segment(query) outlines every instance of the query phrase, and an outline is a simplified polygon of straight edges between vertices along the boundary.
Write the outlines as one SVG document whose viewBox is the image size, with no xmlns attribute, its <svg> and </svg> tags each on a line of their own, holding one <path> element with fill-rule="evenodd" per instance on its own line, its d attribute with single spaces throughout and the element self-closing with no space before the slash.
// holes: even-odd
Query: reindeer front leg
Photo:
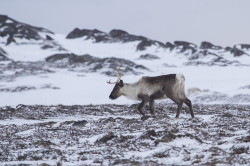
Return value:
<svg viewBox="0 0 250 166">
<path fill-rule="evenodd" d="M 147 102 L 143 101 L 139 104 L 138 108 L 137 108 L 140 113 L 140 114 L 144 116 L 146 114 L 142 111 L 143 107 L 147 104 L 145 103 Z"/>
<path fill-rule="evenodd" d="M 146 95 L 138 95 L 138 98 L 141 99 L 142 102 L 140 103 L 138 107 L 138 112 L 139 110 L 140 114 L 144 116 L 145 114 L 142 110 L 147 103 L 148 103 L 149 99 L 150 98 Z"/>
</svg>

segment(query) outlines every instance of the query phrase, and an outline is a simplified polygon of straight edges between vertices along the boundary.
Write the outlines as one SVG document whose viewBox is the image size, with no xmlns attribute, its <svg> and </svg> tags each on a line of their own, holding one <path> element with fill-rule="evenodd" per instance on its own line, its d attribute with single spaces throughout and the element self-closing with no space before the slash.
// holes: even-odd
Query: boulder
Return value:
<svg viewBox="0 0 250 166">
<path fill-rule="evenodd" d="M 140 56 L 139 59 L 152 60 L 156 59 L 160 59 L 158 56 L 150 54 L 144 54 Z"/>
<path fill-rule="evenodd" d="M 223 48 L 220 46 L 216 46 L 209 42 L 203 41 L 200 46 L 200 49 L 213 49 L 218 50 Z"/>
</svg>

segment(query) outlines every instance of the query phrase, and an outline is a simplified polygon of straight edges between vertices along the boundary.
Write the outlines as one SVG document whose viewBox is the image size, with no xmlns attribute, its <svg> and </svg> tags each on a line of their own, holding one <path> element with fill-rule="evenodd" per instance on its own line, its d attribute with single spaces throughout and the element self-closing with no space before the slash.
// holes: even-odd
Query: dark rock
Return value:
<svg viewBox="0 0 250 166">
<path fill-rule="evenodd" d="M 50 45 L 44 45 L 40 48 L 45 49 L 50 49 L 55 47 L 51 45 Z"/>
<path fill-rule="evenodd" d="M 43 164 L 39 164 L 39 166 L 52 166 L 46 163 L 41 163 Z"/>
<path fill-rule="evenodd" d="M 6 45 L 7 43 L 7 45 L 13 42 L 16 42 L 16 38 L 22 39 L 26 39 L 31 40 L 29 39 L 38 40 L 47 40 L 38 34 L 41 32 L 48 33 L 48 34 L 52 34 L 54 33 L 46 29 L 38 27 L 36 27 L 23 23 L 17 21 L 5 15 L 0 15 L 0 28 L 4 30 L 1 30 L 0 35 L 2 37 L 7 37 Z"/>
<path fill-rule="evenodd" d="M 34 90 L 37 88 L 33 86 L 27 87 L 29 86 L 18 86 L 14 88 L 0 88 L 0 92 L 21 92 L 25 91 Z"/>
<path fill-rule="evenodd" d="M 173 50 L 175 47 L 175 45 L 171 44 L 173 43 L 167 42 L 165 47 L 171 49 L 169 50 Z"/>
<path fill-rule="evenodd" d="M 191 50 L 191 53 L 194 54 L 197 50 L 195 48 L 189 47 L 183 47 L 180 52 L 183 53 L 189 50 Z"/>
<path fill-rule="evenodd" d="M 232 154 L 237 154 L 238 155 L 243 153 L 248 154 L 250 148 L 247 146 L 235 146 L 235 145 L 230 149 L 232 150 Z"/>
<path fill-rule="evenodd" d="M 155 44 L 152 40 L 149 40 L 145 39 L 147 40 L 142 40 L 137 46 L 137 50 L 142 51 L 146 49 L 146 47 L 149 47 Z"/>
<path fill-rule="evenodd" d="M 68 34 L 66 38 L 68 39 L 72 39 L 77 38 L 86 37 L 86 39 L 92 39 L 96 42 L 113 43 L 117 42 L 128 43 L 126 42 L 140 41 L 140 42 L 137 47 L 137 50 L 145 50 L 147 46 L 148 47 L 152 45 L 157 45 L 160 47 L 166 48 L 166 45 L 160 42 L 148 39 L 148 38 L 142 36 L 138 36 L 130 34 L 127 32 L 122 30 L 116 29 L 111 30 L 108 34 L 104 32 L 94 29 L 95 30 L 84 29 L 80 30 L 79 28 L 75 28 L 73 31 Z"/>
<path fill-rule="evenodd" d="M 54 40 L 51 36 L 47 35 L 46 34 L 46 39 L 49 40 Z"/>
<path fill-rule="evenodd" d="M 108 34 L 106 34 L 106 33 L 96 29 L 92 30 L 88 29 L 84 29 L 80 30 L 79 28 L 76 28 L 65 37 L 68 39 L 73 39 L 77 38 L 86 37 L 86 39 L 95 39 L 96 42 L 100 42 L 104 40 L 108 40 L 105 38 L 108 38 Z"/>
<path fill-rule="evenodd" d="M 183 41 L 175 41 L 174 44 L 177 48 L 180 48 L 180 53 L 183 53 L 189 50 L 191 50 L 191 54 L 193 54 L 197 51 L 196 47 L 197 47 L 195 44 Z"/>
<path fill-rule="evenodd" d="M 7 54 L 0 46 L 0 61 L 4 61 L 9 60 L 11 59 L 7 58 L 6 54 L 7 56 Z"/>
<path fill-rule="evenodd" d="M 160 59 L 158 56 L 150 54 L 145 54 L 143 55 L 142 55 L 138 58 L 141 59 L 152 60 L 156 59 Z"/>
<path fill-rule="evenodd" d="M 106 119 L 102 122 L 106 123 L 115 122 L 116 120 L 112 117 L 110 117 Z"/>
<path fill-rule="evenodd" d="M 81 120 L 83 121 L 78 121 L 73 123 L 72 126 L 83 127 L 88 123 L 86 120 Z"/>
<path fill-rule="evenodd" d="M 119 38 L 124 37 L 130 35 L 125 31 L 121 30 L 117 30 L 116 29 L 112 30 L 108 33 L 112 36 L 111 37 L 115 38 Z"/>
<path fill-rule="evenodd" d="M 141 165 L 141 163 L 137 161 L 128 159 L 117 159 L 111 164 L 114 165 L 128 165 L 132 166 L 137 165 Z M 149 164 L 144 164 L 147 165 Z M 149 165 L 151 165 L 150 163 Z"/>
<path fill-rule="evenodd" d="M 13 34 L 10 34 L 8 38 L 7 39 L 6 45 L 8 45 L 13 42 L 17 42 L 16 41 L 13 36 Z"/>
<path fill-rule="evenodd" d="M 71 67 L 69 66 L 75 67 L 79 66 L 88 68 L 88 72 L 95 72 L 100 70 L 107 69 L 103 73 L 107 75 L 116 75 L 116 74 L 113 69 L 122 65 L 121 72 L 123 73 L 127 73 L 140 74 L 134 70 L 137 69 L 144 70 L 148 70 L 147 68 L 141 65 L 139 65 L 131 61 L 124 59 L 111 57 L 109 58 L 98 58 L 87 54 L 79 56 L 74 54 L 64 53 L 66 54 L 56 54 L 48 57 L 44 60 L 52 65 L 54 64 L 54 66 L 59 67 Z"/>
<path fill-rule="evenodd" d="M 49 40 L 54 40 L 51 36 L 47 35 L 46 34 L 46 39 Z"/>
<path fill-rule="evenodd" d="M 131 61 L 124 59 L 112 57 L 111 58 L 107 58 L 99 59 L 96 63 L 95 61 L 95 66 L 94 70 L 96 69 L 100 70 L 101 68 L 106 67 L 110 69 L 111 69 L 111 73 L 109 73 L 110 71 L 104 73 L 107 75 L 117 75 L 115 74 L 113 69 L 117 67 L 122 65 L 121 72 L 123 73 L 127 73 L 140 74 L 133 69 L 149 70 L 147 68 L 142 65 L 139 65 Z M 97 68 L 98 67 L 100 68 Z"/>
<path fill-rule="evenodd" d="M 40 141 L 34 142 L 34 145 L 38 146 L 36 147 L 41 146 L 47 148 L 48 148 L 52 146 L 56 146 L 57 145 L 49 140 L 48 141 L 42 140 L 38 140 Z"/>
<path fill-rule="evenodd" d="M 189 57 L 189 61 L 183 64 L 186 65 L 193 65 L 198 66 L 196 65 L 213 66 L 224 66 L 233 65 L 238 66 L 241 64 L 237 61 L 230 61 L 221 56 L 218 55 L 212 52 L 205 50 L 201 50 L 197 52 Z M 207 56 L 210 56 L 211 60 L 209 61 L 203 62 L 202 59 L 203 58 Z"/>
<path fill-rule="evenodd" d="M 80 160 L 83 161 L 88 160 L 88 158 L 87 157 L 83 155 L 83 156 L 80 157 Z"/>
<path fill-rule="evenodd" d="M 250 135 L 243 137 L 242 140 L 244 142 L 246 142 L 250 143 Z"/>
<path fill-rule="evenodd" d="M 156 134 L 155 130 L 148 130 L 150 131 L 146 131 L 146 132 L 142 134 L 141 138 L 144 139 L 152 139 L 152 136 L 155 136 L 153 137 L 157 136 L 157 132 Z"/>
<path fill-rule="evenodd" d="M 184 41 L 174 41 L 174 45 L 178 47 L 181 46 L 185 47 L 189 47 L 196 48 L 197 46 L 195 44 Z"/>
<path fill-rule="evenodd" d="M 239 48 L 242 49 L 250 49 L 250 44 L 238 44 L 237 46 L 241 47 Z"/>
<path fill-rule="evenodd" d="M 96 141 L 98 143 L 105 143 L 114 138 L 118 136 L 115 136 L 113 132 L 111 132 L 109 133 Z"/>
<path fill-rule="evenodd" d="M 234 55 L 234 57 L 239 57 L 245 54 L 246 56 L 247 54 L 246 53 L 235 46 L 233 48 L 231 47 L 227 47 L 226 46 L 225 51 L 227 51 Z"/>
<path fill-rule="evenodd" d="M 46 58 L 45 61 L 48 62 L 55 62 L 63 60 L 67 60 L 69 64 L 79 63 L 92 62 L 98 59 L 99 58 L 96 58 L 88 54 L 83 55 L 79 56 L 75 54 L 71 53 L 72 54 L 67 53 L 63 53 L 61 54 L 55 54 Z"/>
<path fill-rule="evenodd" d="M 189 56 L 189 60 L 199 59 L 204 57 L 207 56 L 212 56 L 216 58 L 220 58 L 221 57 L 216 54 L 207 50 L 201 50 L 199 51 L 198 51 L 190 57 Z"/>
<path fill-rule="evenodd" d="M 137 46 L 137 51 L 142 51 L 146 49 L 146 47 L 149 47 L 153 45 L 163 48 L 170 48 L 168 47 L 163 43 L 158 41 L 152 40 L 146 38 L 142 40 Z"/>
<path fill-rule="evenodd" d="M 225 47 L 225 49 L 224 47 L 225 51 L 231 51 L 233 49 L 230 47 Z"/>
<path fill-rule="evenodd" d="M 220 46 L 216 46 L 209 42 L 203 41 L 200 46 L 200 49 L 213 49 L 218 50 L 223 48 Z"/>
<path fill-rule="evenodd" d="M 145 40 L 147 38 L 140 36 L 132 35 L 126 32 L 126 31 L 114 29 L 115 30 L 111 30 L 109 34 L 111 37 L 109 41 L 107 42 L 124 42 L 122 43 L 137 41 Z"/>
<path fill-rule="evenodd" d="M 232 48 L 230 52 L 235 56 L 233 57 L 239 57 L 247 53 L 245 53 L 245 52 L 235 47 L 233 48 Z"/>
<path fill-rule="evenodd" d="M 124 119 L 118 118 L 123 121 L 123 123 L 128 125 L 131 124 L 135 123 L 135 124 L 140 122 L 140 120 L 135 118 L 128 119 Z"/>
<path fill-rule="evenodd" d="M 161 139 L 155 140 L 155 144 L 158 144 L 160 142 L 170 142 L 174 140 L 177 136 L 175 135 L 171 132 L 166 132 L 168 133 L 165 133 L 163 137 Z"/>
</svg>

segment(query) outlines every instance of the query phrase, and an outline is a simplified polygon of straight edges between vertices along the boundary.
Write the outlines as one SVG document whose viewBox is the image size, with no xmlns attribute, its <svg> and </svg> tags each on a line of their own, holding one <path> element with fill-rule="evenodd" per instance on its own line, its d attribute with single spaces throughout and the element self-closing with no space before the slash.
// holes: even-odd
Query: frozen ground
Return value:
<svg viewBox="0 0 250 166">
<path fill-rule="evenodd" d="M 1 107 L 0 110 L 0 159 L 1 165 L 20 165 L 18 164 L 35 165 L 45 164 L 54 165 L 134 165 L 202 165 L 250 165 L 250 107 L 245 105 L 209 105 L 195 104 L 194 107 L 196 118 L 191 119 L 189 114 L 185 107 L 179 119 L 175 119 L 176 106 L 171 104 L 163 104 L 157 105 L 157 113 L 155 118 L 150 117 L 141 119 L 136 110 L 135 106 L 121 105 L 112 105 L 90 105 L 82 106 L 78 105 L 70 106 L 63 105 L 53 106 L 45 106 L 39 105 L 33 106 L 19 105 L 16 107 Z"/>
</svg>

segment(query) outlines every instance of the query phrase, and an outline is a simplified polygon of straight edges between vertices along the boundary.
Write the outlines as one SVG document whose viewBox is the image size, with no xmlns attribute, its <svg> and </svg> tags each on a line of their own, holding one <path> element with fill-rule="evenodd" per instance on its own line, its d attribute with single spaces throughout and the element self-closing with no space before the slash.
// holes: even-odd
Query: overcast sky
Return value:
<svg viewBox="0 0 250 166">
<path fill-rule="evenodd" d="M 122 29 L 132 34 L 141 35 L 164 42 L 170 41 L 181 40 L 189 41 L 198 44 L 202 41 L 209 41 L 215 44 L 226 46 L 231 46 L 240 43 L 246 43 L 250 44 L 250 0 L 0 0 L 0 14 L 5 14 L 19 21 L 49 29 L 57 33 L 62 33 L 67 34 L 75 28 L 75 27 L 93 29 L 95 28 L 107 32 L 113 29 Z"/>
</svg>

